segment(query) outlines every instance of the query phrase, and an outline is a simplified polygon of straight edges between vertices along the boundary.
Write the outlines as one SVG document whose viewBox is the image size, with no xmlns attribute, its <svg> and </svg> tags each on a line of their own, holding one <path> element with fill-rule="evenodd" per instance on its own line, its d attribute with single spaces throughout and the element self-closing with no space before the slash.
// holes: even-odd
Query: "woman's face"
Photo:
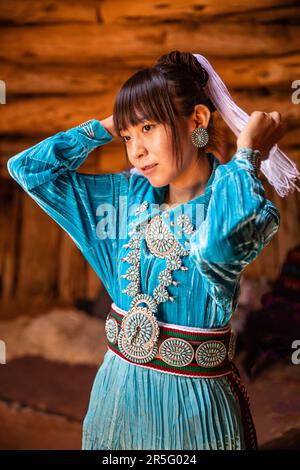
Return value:
<svg viewBox="0 0 300 470">
<path fill-rule="evenodd" d="M 188 120 L 186 117 L 179 121 L 180 139 L 183 152 L 183 164 L 182 168 L 177 170 L 175 155 L 173 155 L 171 141 L 171 130 L 169 126 L 147 120 L 135 126 L 131 126 L 125 131 L 121 131 L 121 136 L 126 146 L 128 156 L 130 163 L 144 175 L 154 187 L 161 187 L 167 185 L 183 172 L 197 155 L 197 151 L 193 145 L 190 136 L 192 129 L 193 122 Z M 155 164 L 154 168 L 149 172 L 143 171 L 144 166 Z"/>
</svg>

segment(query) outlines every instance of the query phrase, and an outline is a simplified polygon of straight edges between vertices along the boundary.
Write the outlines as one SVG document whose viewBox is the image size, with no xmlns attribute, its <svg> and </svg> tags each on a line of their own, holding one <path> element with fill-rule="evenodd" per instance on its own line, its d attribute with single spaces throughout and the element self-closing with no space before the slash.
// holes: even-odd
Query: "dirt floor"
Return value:
<svg viewBox="0 0 300 470">
<path fill-rule="evenodd" d="M 74 310 L 53 310 L 37 318 L 19 317 L 13 321 L 0 323 L 0 337 L 5 341 L 7 349 L 6 364 L 0 365 L 0 449 L 80 449 L 82 421 L 87 409 L 89 396 L 93 381 L 106 349 L 104 323 L 103 319 L 93 318 L 80 311 Z M 254 381 L 248 380 L 240 365 L 240 357 L 236 357 L 235 363 L 240 371 L 243 382 L 248 392 L 252 411 L 257 430 L 260 449 L 300 448 L 300 367 L 283 361 L 275 364 Z"/>
</svg>

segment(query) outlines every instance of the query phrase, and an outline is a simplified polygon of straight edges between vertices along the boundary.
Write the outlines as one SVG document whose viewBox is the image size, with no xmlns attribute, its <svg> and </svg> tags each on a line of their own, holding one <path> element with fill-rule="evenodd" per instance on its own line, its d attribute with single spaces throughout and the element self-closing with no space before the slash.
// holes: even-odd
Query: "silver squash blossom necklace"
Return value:
<svg viewBox="0 0 300 470">
<path fill-rule="evenodd" d="M 123 317 L 119 334 L 117 323 L 111 317 L 106 325 L 108 336 L 112 338 L 117 338 L 118 346 L 123 355 L 132 361 L 138 363 L 150 362 L 156 355 L 158 350 L 159 326 L 156 316 L 158 305 L 163 302 L 176 300 L 167 292 L 167 287 L 171 285 L 179 286 L 179 282 L 172 279 L 172 272 L 176 270 L 188 271 L 188 267 L 182 265 L 181 257 L 189 255 L 189 251 L 181 246 L 164 221 L 162 215 L 158 214 L 149 221 L 149 219 L 137 224 L 134 230 L 130 232 L 130 240 L 124 247 L 132 249 L 126 257 L 121 258 L 121 261 L 131 264 L 127 271 L 121 277 L 131 281 L 122 292 L 132 297 L 130 309 Z M 144 238 L 148 249 L 155 256 L 166 260 L 166 267 L 158 275 L 159 284 L 154 290 L 152 295 L 141 293 L 141 279 L 140 275 L 141 259 L 141 243 Z M 195 231 L 189 216 L 181 213 L 177 218 L 177 223 L 188 236 Z M 148 209 L 149 202 L 144 201 L 135 212 L 138 215 Z M 169 213 L 165 211 L 164 216 L 168 217 Z M 184 241 L 188 245 L 190 241 Z M 145 303 L 147 307 L 140 305 Z M 171 222 L 172 227 L 175 222 Z"/>
</svg>

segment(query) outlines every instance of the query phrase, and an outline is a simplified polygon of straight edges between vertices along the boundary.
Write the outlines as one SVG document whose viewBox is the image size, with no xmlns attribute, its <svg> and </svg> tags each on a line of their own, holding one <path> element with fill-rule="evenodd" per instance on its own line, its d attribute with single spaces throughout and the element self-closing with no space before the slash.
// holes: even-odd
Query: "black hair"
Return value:
<svg viewBox="0 0 300 470">
<path fill-rule="evenodd" d="M 138 125 L 144 120 L 155 121 L 171 128 L 173 151 L 175 153 L 177 168 L 182 166 L 182 152 L 180 144 L 177 123 L 179 117 L 189 117 L 193 112 L 196 104 L 205 104 L 212 113 L 217 109 L 205 93 L 204 88 L 209 77 L 207 72 L 193 55 L 192 53 L 181 52 L 176 50 L 161 56 L 154 66 L 142 69 L 133 74 L 122 86 L 116 98 L 113 111 L 113 119 L 116 133 L 124 143 L 127 165 L 129 162 L 126 145 L 120 134 L 122 130 L 126 130 L 130 126 Z M 207 129 L 210 144 L 215 140 L 214 124 L 211 116 Z M 198 154 L 206 148 L 202 147 Z"/>
</svg>

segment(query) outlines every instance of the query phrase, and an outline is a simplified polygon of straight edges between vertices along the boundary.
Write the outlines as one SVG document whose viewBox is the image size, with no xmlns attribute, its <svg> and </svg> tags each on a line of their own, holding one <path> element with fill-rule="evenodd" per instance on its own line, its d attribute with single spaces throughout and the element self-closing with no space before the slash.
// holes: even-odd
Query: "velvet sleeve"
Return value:
<svg viewBox="0 0 300 470">
<path fill-rule="evenodd" d="M 66 231 L 102 280 L 112 298 L 114 296 L 117 250 L 117 233 L 105 234 L 100 233 L 103 228 L 102 220 L 105 213 L 112 227 L 111 233 L 118 230 L 119 200 L 120 196 L 128 194 L 128 180 L 125 172 L 104 174 L 85 174 L 77 171 L 92 150 L 111 141 L 113 137 L 98 120 L 93 119 L 68 130 L 59 132 L 51 136 L 31 147 L 22 151 L 8 160 L 7 168 L 11 176 L 36 203 L 56 222 Z"/>
<path fill-rule="evenodd" d="M 255 174 L 253 165 L 245 156 L 253 151 L 249 148 L 243 148 L 238 150 L 229 162 L 217 168 L 212 188 L 212 192 L 205 219 L 198 229 L 194 233 L 190 239 L 191 247 L 191 257 L 203 276 L 207 291 L 221 304 L 230 300 L 236 294 L 237 282 L 242 272 L 248 264 L 255 260 L 262 250 L 271 240 L 278 230 L 280 222 L 280 215 L 275 205 L 266 198 L 263 186 L 259 178 Z"/>
</svg>

